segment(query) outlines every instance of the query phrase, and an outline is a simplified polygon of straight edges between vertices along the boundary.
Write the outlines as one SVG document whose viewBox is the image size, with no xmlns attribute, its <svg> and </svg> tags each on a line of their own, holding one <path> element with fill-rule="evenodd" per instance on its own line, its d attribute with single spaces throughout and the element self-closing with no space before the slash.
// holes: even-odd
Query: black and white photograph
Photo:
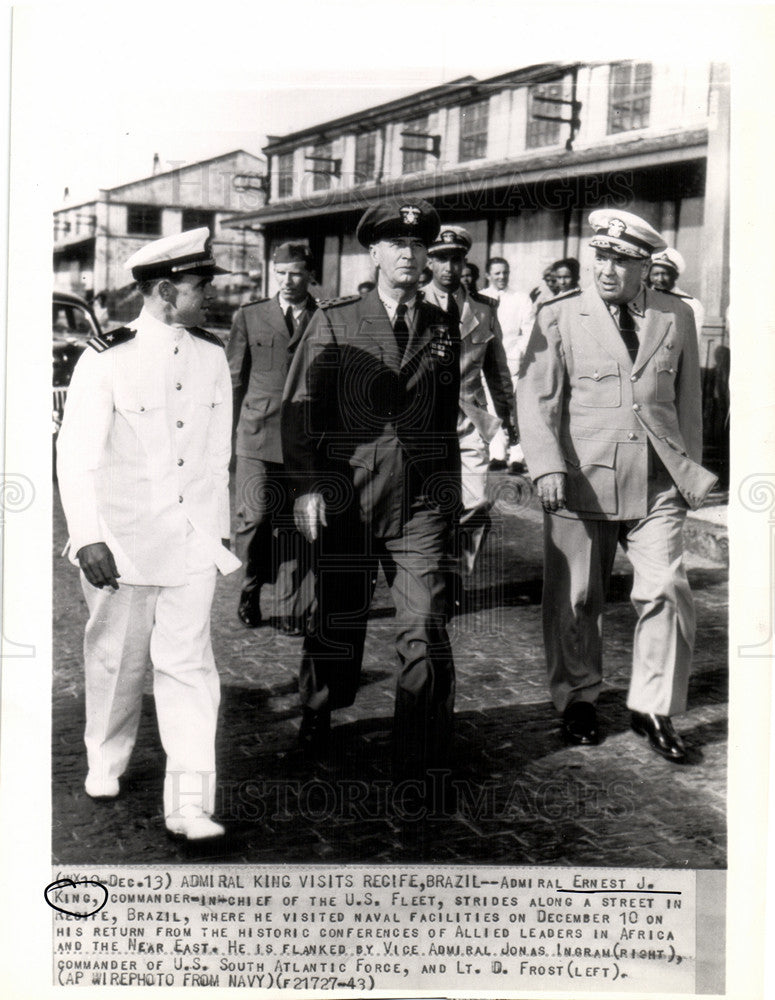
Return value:
<svg viewBox="0 0 775 1000">
<path fill-rule="evenodd" d="M 33 798 L 42 820 L 31 836 L 40 922 L 50 922 L 43 983 L 84 987 L 241 987 L 316 995 L 520 995 L 524 993 L 758 996 L 758 968 L 744 989 L 726 881 L 744 842 L 751 865 L 765 863 L 769 687 L 760 687 L 772 658 L 772 476 L 752 418 L 773 405 L 734 381 L 742 366 L 759 387 L 773 358 L 752 359 L 750 319 L 737 295 L 735 193 L 744 169 L 735 110 L 742 29 L 724 48 L 713 31 L 684 58 L 639 8 L 601 43 L 579 7 L 530 9 L 523 34 L 506 4 L 310 8 L 258 15 L 227 5 L 201 19 L 181 4 L 97 14 L 79 38 L 80 8 L 15 10 L 16 93 L 34 94 L 43 51 L 57 60 L 33 109 L 52 108 L 31 228 L 47 232 L 25 256 L 12 191 L 32 189 L 13 154 L 34 148 L 12 102 L 9 253 L 42 325 L 26 372 L 9 364 L 5 414 L 34 412 L 26 447 L 7 446 L 3 492 L 4 556 L 48 559 L 44 588 L 14 573 L 4 593 L 4 718 L 34 682 L 45 729 L 24 725 L 40 759 Z M 9 346 L 23 311 L 9 281 Z M 5 802 L 25 792 L 15 759 Z M 589 5 L 585 16 L 600 24 L 616 5 Z M 679 24 L 703 17 L 698 6 L 685 5 Z M 740 585 L 730 596 L 730 549 Z M 653 7 L 667 32 L 670 8 Z"/>
</svg>

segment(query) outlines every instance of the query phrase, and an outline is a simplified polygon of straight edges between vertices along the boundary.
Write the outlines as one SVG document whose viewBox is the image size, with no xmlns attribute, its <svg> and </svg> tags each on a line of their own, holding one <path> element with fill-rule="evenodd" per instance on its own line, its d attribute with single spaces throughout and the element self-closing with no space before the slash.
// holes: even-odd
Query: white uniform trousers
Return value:
<svg viewBox="0 0 775 1000">
<path fill-rule="evenodd" d="M 683 560 L 683 530 L 687 505 L 663 468 L 649 483 L 649 512 L 643 519 L 625 522 L 572 518 L 544 514 L 544 560 L 543 624 L 550 692 L 555 705 L 561 712 L 573 701 L 596 701 L 602 681 L 602 619 L 603 607 L 618 542 L 622 544 L 634 569 L 631 600 L 638 617 L 633 643 L 632 668 L 627 704 L 631 710 L 668 716 L 685 711 L 695 632 L 694 606 Z"/>
<path fill-rule="evenodd" d="M 210 618 L 217 568 L 201 548 L 192 529 L 187 538 L 186 584 L 170 587 L 128 585 L 120 582 L 118 591 L 94 588 L 80 575 L 89 614 L 84 640 L 86 704 L 85 740 L 90 778 L 105 785 L 124 774 L 135 742 L 141 711 L 144 676 L 150 660 L 153 667 L 153 689 L 160 735 L 167 759 L 164 787 L 164 815 L 174 816 L 183 805 L 191 805 L 213 813 L 216 787 L 215 736 L 221 690 L 210 639 Z"/>
<path fill-rule="evenodd" d="M 464 578 L 473 573 L 477 557 L 485 539 L 489 526 L 488 512 L 491 506 L 486 494 L 487 475 L 489 458 L 487 444 L 475 426 L 470 431 L 459 435 L 461 463 L 462 503 L 464 512 L 460 519 L 458 553 L 456 569 Z"/>
</svg>

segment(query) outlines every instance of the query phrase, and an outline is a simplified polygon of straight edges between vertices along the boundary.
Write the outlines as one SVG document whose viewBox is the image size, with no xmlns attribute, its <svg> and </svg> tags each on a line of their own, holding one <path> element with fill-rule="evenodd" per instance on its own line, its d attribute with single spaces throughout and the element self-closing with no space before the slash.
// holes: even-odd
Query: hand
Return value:
<svg viewBox="0 0 775 1000">
<path fill-rule="evenodd" d="M 506 460 L 508 446 L 507 433 L 504 427 L 499 427 L 489 444 L 489 459 L 502 462 Z"/>
<path fill-rule="evenodd" d="M 119 587 L 117 580 L 120 576 L 118 572 L 112 552 L 104 542 L 100 542 L 83 546 L 76 554 L 81 568 L 89 583 L 93 586 L 100 589 L 107 585 L 116 591 Z"/>
<path fill-rule="evenodd" d="M 554 511 L 566 507 L 565 487 L 566 473 L 550 473 L 539 477 L 535 480 L 535 485 L 538 496 L 545 510 Z"/>
<path fill-rule="evenodd" d="M 229 551 L 231 551 L 231 547 L 230 540 L 229 538 L 222 538 L 221 541 L 222 546 Z"/>
<path fill-rule="evenodd" d="M 294 504 L 294 521 L 297 529 L 309 543 L 318 538 L 319 526 L 327 526 L 325 510 L 325 503 L 322 495 L 318 493 L 310 493 L 298 497 Z"/>
</svg>

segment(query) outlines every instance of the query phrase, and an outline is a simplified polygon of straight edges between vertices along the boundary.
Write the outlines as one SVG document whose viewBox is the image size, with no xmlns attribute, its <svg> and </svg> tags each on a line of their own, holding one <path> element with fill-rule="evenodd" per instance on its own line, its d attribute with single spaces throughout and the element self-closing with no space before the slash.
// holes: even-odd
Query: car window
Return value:
<svg viewBox="0 0 775 1000">
<path fill-rule="evenodd" d="M 97 334 L 97 330 L 92 319 L 86 310 L 77 304 L 71 303 L 59 303 L 55 301 L 53 305 L 53 312 L 52 327 L 53 333 L 61 336 L 66 335 L 83 336 L 88 338 Z"/>
</svg>

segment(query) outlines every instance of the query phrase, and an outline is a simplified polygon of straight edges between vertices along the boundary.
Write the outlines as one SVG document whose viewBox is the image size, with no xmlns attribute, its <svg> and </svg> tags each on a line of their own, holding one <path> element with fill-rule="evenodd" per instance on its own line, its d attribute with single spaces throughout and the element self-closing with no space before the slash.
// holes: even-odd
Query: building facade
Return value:
<svg viewBox="0 0 775 1000">
<path fill-rule="evenodd" d="M 123 262 L 144 243 L 192 228 L 207 226 L 213 235 L 213 248 L 220 263 L 233 273 L 217 279 L 224 313 L 229 312 L 262 277 L 264 250 L 262 233 L 247 226 L 225 229 L 221 223 L 236 211 L 246 211 L 264 202 L 265 161 L 240 149 L 214 158 L 161 171 L 137 181 L 100 191 L 96 201 L 61 208 L 54 213 L 54 288 L 84 296 L 106 292 L 114 314 L 121 319 L 122 304 L 131 293 L 133 281 Z"/>
<path fill-rule="evenodd" d="M 431 200 L 445 221 L 466 225 L 475 240 L 469 258 L 482 266 L 490 256 L 504 256 L 511 264 L 513 287 L 528 292 L 538 284 L 544 267 L 560 257 L 575 256 L 582 262 L 582 284 L 590 275 L 587 216 L 592 207 L 617 206 L 645 216 L 682 254 L 688 264 L 679 284 L 702 301 L 707 315 L 702 344 L 703 366 L 711 366 L 716 348 L 725 344 L 728 297 L 728 79 L 726 67 L 707 63 L 686 65 L 623 62 L 607 64 L 541 64 L 482 81 L 468 77 L 281 137 L 272 137 L 265 149 L 270 180 L 267 205 L 225 221 L 226 228 L 262 227 L 268 261 L 276 244 L 290 238 L 307 240 L 317 261 L 322 295 L 354 293 L 360 280 L 374 278 L 370 259 L 354 238 L 356 223 L 365 206 L 386 195 L 399 194 Z M 271 269 L 265 268 L 267 293 L 273 292 Z"/>
</svg>

